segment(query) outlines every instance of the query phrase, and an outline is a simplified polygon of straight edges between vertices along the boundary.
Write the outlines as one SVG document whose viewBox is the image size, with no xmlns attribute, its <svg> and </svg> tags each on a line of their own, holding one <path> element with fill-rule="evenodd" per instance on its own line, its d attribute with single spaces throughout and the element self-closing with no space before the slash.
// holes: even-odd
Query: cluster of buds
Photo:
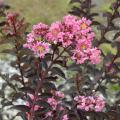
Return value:
<svg viewBox="0 0 120 120">
<path fill-rule="evenodd" d="M 3 28 L 4 33 L 8 35 L 14 36 L 21 35 L 23 33 L 24 33 L 25 28 L 26 30 L 26 25 L 27 25 L 24 21 L 24 19 L 19 18 L 19 14 L 11 12 L 9 12 L 8 14 L 7 12 L 6 19 L 6 23 L 4 27 Z"/>
</svg>

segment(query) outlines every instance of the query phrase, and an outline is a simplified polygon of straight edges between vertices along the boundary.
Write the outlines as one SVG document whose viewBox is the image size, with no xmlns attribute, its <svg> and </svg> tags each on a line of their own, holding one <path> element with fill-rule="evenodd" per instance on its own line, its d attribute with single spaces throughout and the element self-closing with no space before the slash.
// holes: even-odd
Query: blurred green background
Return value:
<svg viewBox="0 0 120 120">
<path fill-rule="evenodd" d="M 21 15 L 25 17 L 27 21 L 33 24 L 34 24 L 41 21 L 42 22 L 48 23 L 49 24 L 54 21 L 59 19 L 60 18 L 64 15 L 68 13 L 68 12 L 71 8 L 72 7 L 69 3 L 70 0 L 4 0 L 5 2 L 6 3 L 10 5 L 11 6 L 11 10 L 15 11 L 20 12 Z M 91 0 L 98 6 L 93 10 L 97 11 L 96 10 L 100 12 L 103 11 L 110 11 L 109 7 L 111 3 L 112 2 L 116 0 Z"/>
<path fill-rule="evenodd" d="M 69 9 L 69 0 L 5 0 L 5 2 L 11 6 L 12 10 L 19 12 L 25 17 L 27 21 L 33 24 L 40 21 L 43 22 L 47 23 L 51 23 L 51 22 L 56 20 L 63 16 L 65 14 L 66 14 Z"/>
</svg>

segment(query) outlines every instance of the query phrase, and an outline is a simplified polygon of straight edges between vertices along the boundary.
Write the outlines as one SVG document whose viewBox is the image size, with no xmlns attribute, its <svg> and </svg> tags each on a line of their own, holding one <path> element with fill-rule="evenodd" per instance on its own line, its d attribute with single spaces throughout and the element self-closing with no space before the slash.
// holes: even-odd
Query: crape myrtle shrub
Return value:
<svg viewBox="0 0 120 120">
<path fill-rule="evenodd" d="M 5 81 L 2 85 L 0 92 L 1 98 L 1 119 L 5 120 L 3 119 L 5 114 L 8 120 L 19 119 L 16 117 L 20 116 L 24 120 L 120 120 L 119 94 L 119 90 L 115 95 L 116 97 L 113 104 L 109 104 L 108 99 L 107 88 L 107 84 L 110 83 L 115 85 L 119 85 L 119 44 L 120 34 L 119 27 L 113 23 L 113 20 L 119 18 L 120 13 L 118 11 L 120 4 L 119 0 L 115 2 L 111 5 L 111 12 L 103 13 L 104 16 L 107 17 L 107 25 L 105 26 L 97 21 L 94 20 L 94 17 L 99 13 L 92 13 L 91 10 L 94 5 L 92 5 L 91 0 L 82 1 L 78 0 L 71 0 L 70 4 L 76 2 L 80 4 L 80 7 L 75 7 L 69 12 L 74 15 L 67 15 L 60 20 L 51 24 L 49 26 L 43 23 L 39 23 L 33 26 L 31 32 L 27 33 L 28 22 L 27 24 L 17 13 L 10 12 L 6 12 L 4 6 L 1 6 L 0 10 L 2 19 L 0 26 L 1 26 L 1 44 L 7 43 L 9 42 L 14 45 L 13 49 L 8 49 L 1 52 L 5 53 L 9 53 L 16 56 L 16 60 L 11 62 L 11 66 L 12 66 L 18 70 L 19 72 L 11 75 L 1 74 L 1 76 Z M 100 46 L 104 44 L 109 44 L 113 47 L 115 47 L 117 52 L 113 54 L 111 51 L 106 54 Z M 108 40 L 105 36 L 108 32 L 114 30 L 118 30 L 114 36 L 113 40 Z M 94 33 L 92 27 L 96 26 L 101 32 L 101 37 L 99 40 Z M 9 115 L 11 113 L 5 113 L 6 108 L 7 106 L 7 110 L 18 110 L 15 116 Z M 7 95 L 5 91 L 8 86 L 10 89 Z M 22 103 L 18 101 L 22 99 Z M 76 15 L 80 17 L 72 16 Z"/>
</svg>

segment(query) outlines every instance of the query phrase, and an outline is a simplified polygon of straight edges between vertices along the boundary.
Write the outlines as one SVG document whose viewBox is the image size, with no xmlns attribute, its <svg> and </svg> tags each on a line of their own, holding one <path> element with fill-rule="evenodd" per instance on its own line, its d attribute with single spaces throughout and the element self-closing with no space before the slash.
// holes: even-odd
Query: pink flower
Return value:
<svg viewBox="0 0 120 120">
<path fill-rule="evenodd" d="M 77 49 L 84 52 L 84 50 L 89 49 L 87 48 L 91 48 L 91 42 L 85 38 L 81 38 L 83 39 L 79 39 L 77 42 L 76 49 Z"/>
<path fill-rule="evenodd" d="M 96 48 L 90 48 L 92 47 L 90 42 L 86 40 L 82 39 L 84 40 L 79 40 L 75 50 L 74 49 L 72 59 L 76 61 L 78 65 L 79 64 L 82 64 L 86 62 L 86 60 L 90 60 L 91 64 L 96 64 L 100 63 L 100 57 L 101 51 Z"/>
<path fill-rule="evenodd" d="M 83 64 L 87 59 L 88 61 L 88 57 L 86 53 L 85 55 L 85 53 L 81 51 L 76 49 L 76 50 L 73 51 L 73 54 L 72 59 L 76 61 L 78 65 L 79 64 Z"/>
<path fill-rule="evenodd" d="M 91 48 L 93 49 L 90 49 L 87 51 L 89 55 L 89 58 L 92 64 L 96 64 L 100 63 L 100 57 L 101 51 L 96 48 Z"/>
<path fill-rule="evenodd" d="M 73 35 L 68 32 L 67 33 L 61 32 L 61 34 L 60 32 L 58 36 L 59 42 L 62 42 L 63 47 L 67 47 L 68 46 L 72 43 Z"/>
<path fill-rule="evenodd" d="M 33 111 L 38 111 L 36 110 L 40 109 L 40 106 L 36 105 L 32 105 L 34 106 L 30 105 L 30 102 L 28 101 L 26 101 L 25 104 L 27 106 L 31 109 L 35 110 Z M 31 94 L 28 94 L 28 95 L 32 101 L 35 99 L 35 96 Z M 29 112 L 26 112 L 27 117 L 29 120 L 30 114 Z"/>
<path fill-rule="evenodd" d="M 66 15 L 65 17 L 64 15 L 62 22 L 65 26 L 69 28 L 70 27 L 74 26 L 77 22 L 75 21 L 77 21 L 77 17 L 72 15 Z"/>
<path fill-rule="evenodd" d="M 91 96 L 87 97 L 86 96 L 85 103 L 84 109 L 87 111 L 92 110 L 94 107 L 94 103 L 95 101 L 93 97 Z"/>
<path fill-rule="evenodd" d="M 92 22 L 89 20 L 88 20 L 84 17 L 82 17 L 81 20 L 81 25 L 83 23 L 87 25 L 88 26 L 90 26 Z"/>
<path fill-rule="evenodd" d="M 37 55 L 41 58 L 42 58 L 46 55 L 45 54 L 49 52 L 49 50 L 50 44 L 48 43 L 42 42 L 37 42 L 39 41 L 31 43 L 29 42 L 25 44 L 24 45 L 25 48 L 29 48 L 30 49 Z M 29 41 L 31 40 L 32 42 L 32 38 L 30 38 Z M 31 35 L 31 34 L 30 33 L 30 35 Z"/>
<path fill-rule="evenodd" d="M 38 23 L 38 24 L 33 26 L 33 33 L 37 36 L 39 36 L 44 37 L 46 34 L 48 30 L 48 26 L 42 23 Z"/>
<path fill-rule="evenodd" d="M 31 49 L 32 48 L 32 44 L 25 43 L 23 46 L 25 48 Z"/>
<path fill-rule="evenodd" d="M 85 101 L 86 97 L 84 96 L 77 96 L 73 99 L 77 102 L 77 109 L 83 109 L 84 111 L 85 105 Z"/>
<path fill-rule="evenodd" d="M 92 31 L 92 28 L 90 27 L 91 21 L 86 19 L 87 18 L 82 17 L 81 19 L 77 21 L 79 25 L 81 34 L 83 35 L 81 36 L 86 36 L 87 37 L 89 33 L 93 32 Z M 91 39 L 93 39 L 92 37 Z"/>
<path fill-rule="evenodd" d="M 80 31 L 80 29 L 79 25 L 77 21 L 78 21 L 77 17 L 72 15 L 65 15 L 67 16 L 63 17 L 62 24 L 64 29 L 63 32 L 69 32 L 73 34 L 77 32 L 79 29 Z"/>
<path fill-rule="evenodd" d="M 76 96 L 74 99 L 76 103 L 77 107 L 77 109 L 79 109 L 87 111 L 94 111 L 98 112 L 99 110 L 99 112 L 102 111 L 105 106 L 105 100 L 104 102 L 103 98 L 96 96 Z"/>
<path fill-rule="evenodd" d="M 49 52 L 49 46 L 51 46 L 47 43 L 43 42 L 38 42 L 34 44 L 33 43 L 32 49 L 36 55 L 37 54 L 40 58 L 42 58 L 46 55 L 45 54 Z"/>
<path fill-rule="evenodd" d="M 28 34 L 27 37 L 27 42 L 30 43 L 34 42 L 35 38 L 34 33 L 32 32 Z"/>
<path fill-rule="evenodd" d="M 67 15 L 63 17 L 63 20 L 66 24 L 74 22 L 77 20 L 77 17 L 72 15 Z"/>
<path fill-rule="evenodd" d="M 35 99 L 35 96 L 31 94 L 28 94 L 32 101 Z M 37 105 L 35 105 L 34 108 L 35 111 L 39 109 L 40 107 Z M 29 101 L 26 101 L 26 106 L 30 107 L 30 105 Z"/>
<path fill-rule="evenodd" d="M 58 109 L 61 111 L 65 110 L 63 106 L 62 106 Z"/>
<path fill-rule="evenodd" d="M 49 117 L 53 116 L 52 115 L 52 112 L 50 111 L 46 113 L 46 118 Z"/>
<path fill-rule="evenodd" d="M 60 92 L 61 91 L 56 91 L 55 94 L 56 97 L 59 97 L 63 99 L 64 97 L 64 93 Z"/>
<path fill-rule="evenodd" d="M 48 98 L 47 102 L 50 104 L 54 111 L 55 110 L 56 110 L 58 103 L 54 98 Z"/>
<path fill-rule="evenodd" d="M 62 120 L 68 120 L 68 115 L 66 113 L 62 118 Z"/>
<path fill-rule="evenodd" d="M 32 49 L 33 45 L 33 44 L 35 40 L 34 34 L 32 32 L 28 34 L 27 37 L 27 42 L 22 46 L 25 48 Z"/>
<path fill-rule="evenodd" d="M 77 96 L 75 98 L 74 96 L 74 100 L 77 102 L 80 102 L 85 99 L 85 96 Z"/>
<path fill-rule="evenodd" d="M 31 99 L 32 100 L 36 99 L 35 98 L 33 94 L 28 93 L 28 94 Z"/>
<path fill-rule="evenodd" d="M 49 31 L 46 35 L 45 38 L 50 42 L 54 42 L 54 43 L 58 42 L 58 34 L 62 31 L 62 27 L 61 22 L 57 21 L 57 22 L 51 24 L 50 28 L 49 26 Z"/>
<path fill-rule="evenodd" d="M 94 37 L 95 37 L 95 36 L 94 32 L 89 32 L 91 33 L 87 33 L 87 39 L 92 42 Z"/>
<path fill-rule="evenodd" d="M 95 107 L 95 111 L 98 112 L 102 111 L 103 110 L 105 106 L 105 102 L 103 98 L 101 97 L 96 97 L 95 100 L 95 104 L 96 102 Z"/>
</svg>

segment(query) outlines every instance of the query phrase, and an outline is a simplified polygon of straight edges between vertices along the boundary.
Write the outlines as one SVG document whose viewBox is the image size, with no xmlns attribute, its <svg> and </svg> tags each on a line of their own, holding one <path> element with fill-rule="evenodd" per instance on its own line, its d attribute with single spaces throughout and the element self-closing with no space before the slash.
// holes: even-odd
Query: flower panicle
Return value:
<svg viewBox="0 0 120 120">
<path fill-rule="evenodd" d="M 95 36 L 90 25 L 91 25 L 91 21 L 83 17 L 82 18 L 78 18 L 74 16 L 70 15 L 68 15 L 64 17 L 63 18 L 61 21 L 57 21 L 53 23 L 49 26 L 42 23 L 38 23 L 37 25 L 34 25 L 32 31 L 27 36 L 27 40 L 24 46 L 25 47 L 29 49 L 30 49 L 41 58 L 44 58 L 45 54 L 49 52 L 50 50 L 51 44 L 59 44 L 63 47 L 65 48 L 69 46 L 71 46 L 72 50 L 71 51 L 72 54 L 71 59 L 75 61 L 76 61 L 77 64 L 82 64 L 89 60 L 91 63 L 92 64 L 98 64 L 100 61 L 100 55 L 101 53 L 99 49 L 95 47 L 92 46 L 92 42 Z"/>
</svg>

